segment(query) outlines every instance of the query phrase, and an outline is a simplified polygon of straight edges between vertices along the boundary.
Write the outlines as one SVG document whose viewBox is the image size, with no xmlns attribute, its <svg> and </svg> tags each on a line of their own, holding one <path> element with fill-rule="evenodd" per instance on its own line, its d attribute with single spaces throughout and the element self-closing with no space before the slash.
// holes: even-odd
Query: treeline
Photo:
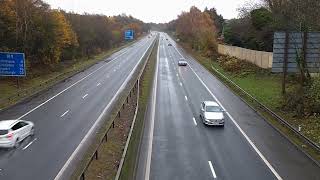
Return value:
<svg viewBox="0 0 320 180">
<path fill-rule="evenodd" d="M 32 72 L 32 68 L 47 66 L 53 68 L 62 61 L 69 60 L 73 60 L 77 58 L 88 57 L 117 46 L 124 41 L 123 35 L 125 29 L 133 29 L 135 32 L 135 37 L 139 36 L 144 32 L 148 31 L 148 26 L 141 21 L 130 16 L 123 15 L 108 17 L 103 15 L 79 14 L 65 12 L 61 10 L 51 9 L 48 4 L 40 0 L 0 0 L 0 51 L 19 52 L 25 52 L 28 67 Z"/>
<path fill-rule="evenodd" d="M 195 7 L 191 7 L 189 12 L 184 12 L 180 15 L 179 15 L 177 19 L 172 21 L 167 24 L 167 30 L 175 33 L 178 38 L 182 41 L 189 44 L 192 48 L 203 52 L 207 56 L 212 56 L 216 53 L 217 49 L 217 38 L 219 31 L 220 33 L 222 28 L 223 18 L 217 15 L 215 9 L 206 10 L 202 12 L 202 11 Z"/>
<path fill-rule="evenodd" d="M 225 42 L 229 44 L 246 48 L 265 51 L 273 51 L 273 33 L 276 31 L 320 31 L 320 0 L 261 0 L 262 4 L 254 4 L 240 8 L 240 18 L 228 20 L 225 24 L 224 37 Z"/>
</svg>

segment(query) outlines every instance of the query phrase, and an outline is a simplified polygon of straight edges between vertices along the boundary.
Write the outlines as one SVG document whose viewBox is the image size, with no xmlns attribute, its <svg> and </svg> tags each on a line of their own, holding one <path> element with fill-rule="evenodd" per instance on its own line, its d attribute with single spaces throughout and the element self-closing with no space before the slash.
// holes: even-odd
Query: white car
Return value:
<svg viewBox="0 0 320 180">
<path fill-rule="evenodd" d="M 19 143 L 25 139 L 26 137 L 31 136 L 34 134 L 34 125 L 33 123 L 29 121 L 19 120 L 2 120 L 4 121 L 0 121 L 0 147 L 8 148 L 17 147 Z"/>
<path fill-rule="evenodd" d="M 178 62 L 178 66 L 187 66 L 187 63 L 184 59 L 180 59 Z"/>
<path fill-rule="evenodd" d="M 210 101 L 205 101 L 201 103 L 200 113 L 200 117 L 202 120 L 204 124 L 208 125 L 221 126 L 223 127 L 225 122 L 224 111 L 216 102 Z"/>
</svg>

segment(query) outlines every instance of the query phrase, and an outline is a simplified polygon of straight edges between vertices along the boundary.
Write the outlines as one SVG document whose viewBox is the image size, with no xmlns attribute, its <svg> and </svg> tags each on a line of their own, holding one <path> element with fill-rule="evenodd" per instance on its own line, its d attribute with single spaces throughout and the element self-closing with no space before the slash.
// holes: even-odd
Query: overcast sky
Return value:
<svg viewBox="0 0 320 180">
<path fill-rule="evenodd" d="M 196 6 L 202 10 L 206 7 L 210 8 L 215 7 L 218 13 L 223 15 L 224 19 L 236 18 L 238 15 L 237 8 L 246 3 L 246 2 L 259 1 L 257 0 L 44 0 L 48 3 L 54 8 L 60 8 L 69 11 L 73 11 L 78 13 L 82 13 L 86 12 L 89 13 L 102 14 L 110 16 L 124 13 L 144 21 L 145 22 L 150 22 L 161 23 L 168 22 L 174 19 L 183 11 L 188 11 L 191 6 Z"/>
</svg>

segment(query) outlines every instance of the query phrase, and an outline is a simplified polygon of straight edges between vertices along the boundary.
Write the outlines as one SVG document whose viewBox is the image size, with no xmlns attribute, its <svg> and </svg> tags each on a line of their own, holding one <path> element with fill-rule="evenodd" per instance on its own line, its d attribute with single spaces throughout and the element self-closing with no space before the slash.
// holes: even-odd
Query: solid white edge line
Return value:
<svg viewBox="0 0 320 180">
<path fill-rule="evenodd" d="M 88 96 L 88 94 L 85 94 L 82 98 L 82 99 L 86 99 L 84 98 Z"/>
<path fill-rule="evenodd" d="M 158 72 L 159 55 L 160 47 L 160 42 L 158 45 L 157 55 L 155 72 L 155 76 L 153 84 L 153 91 L 151 113 L 150 129 L 148 147 L 147 158 L 145 176 L 145 180 L 149 180 L 150 178 L 151 159 L 152 155 L 153 136 L 154 130 L 155 109 L 156 105 L 157 94 L 157 90 Z"/>
<path fill-rule="evenodd" d="M 103 120 L 103 116 L 105 115 L 107 111 L 110 107 L 113 102 L 116 98 L 119 93 L 125 88 L 125 86 L 128 82 L 136 69 L 140 63 L 142 59 L 145 55 L 149 48 L 150 48 L 152 44 L 151 42 L 149 46 L 146 50 L 142 55 L 141 57 L 135 66 L 125 80 L 112 98 L 104 109 L 90 129 L 85 136 L 81 141 L 77 147 L 73 152 L 66 162 L 65 162 L 63 166 L 59 171 L 57 175 L 55 176 L 54 180 L 60 180 L 63 173 L 77 154 L 81 147 L 86 141 L 89 137 L 90 134 L 92 134 L 95 128 L 100 121 Z"/>
<path fill-rule="evenodd" d="M 69 111 L 68 109 L 67 111 L 66 111 L 60 116 L 61 118 L 65 116 Z"/>
<path fill-rule="evenodd" d="M 211 171 L 214 178 L 215 180 L 217 177 L 217 176 L 214 169 L 212 164 L 211 161 L 208 161 L 209 166 Z"/>
<path fill-rule="evenodd" d="M 187 96 L 185 96 L 185 100 L 188 100 Z"/>
<path fill-rule="evenodd" d="M 195 125 L 196 127 L 197 125 L 197 123 L 194 117 L 193 116 L 193 121 Z"/>
<path fill-rule="evenodd" d="M 98 83 L 97 86 L 100 86 L 101 84 L 102 83 Z"/>
<path fill-rule="evenodd" d="M 180 81 L 180 86 L 182 86 L 182 83 Z"/>
<path fill-rule="evenodd" d="M 18 120 L 26 116 L 37 109 L 50 101 L 61 94 L 69 89 L 79 83 L 93 74 L 116 59 L 117 59 L 130 50 L 128 48 L 126 51 L 122 53 L 118 56 L 111 60 L 107 63 L 103 65 L 86 76 L 82 78 L 76 82 L 60 92 L 50 98 L 44 102 L 40 104 L 34 108 L 29 111 L 18 118 L 17 118 Z"/>
<path fill-rule="evenodd" d="M 251 140 L 241 128 L 231 115 L 229 112 L 227 112 L 223 105 L 221 103 L 211 91 L 198 75 L 191 66 L 190 64 L 189 66 L 190 68 L 203 85 L 211 95 L 217 102 L 226 112 L 226 113 L 238 129 L 245 138 L 263 161 L 271 171 L 276 177 L 278 180 L 282 180 L 281 176 L 279 175 L 273 167 L 264 156 Z M 176 47 L 174 45 L 174 47 L 178 53 L 179 53 L 181 57 L 183 57 L 182 55 Z"/>
</svg>

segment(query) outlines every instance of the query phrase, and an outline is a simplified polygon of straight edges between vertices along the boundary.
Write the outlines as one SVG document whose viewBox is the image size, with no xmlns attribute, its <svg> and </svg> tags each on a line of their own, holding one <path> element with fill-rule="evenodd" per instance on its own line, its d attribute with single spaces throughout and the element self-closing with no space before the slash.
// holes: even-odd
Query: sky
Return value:
<svg viewBox="0 0 320 180">
<path fill-rule="evenodd" d="M 222 14 L 225 19 L 237 18 L 238 14 L 237 8 L 247 3 L 248 2 L 257 1 L 259 0 L 43 0 L 52 6 L 52 8 L 60 8 L 67 11 L 71 11 L 79 13 L 102 14 L 109 16 L 123 14 L 130 15 L 141 20 L 145 22 L 164 23 L 172 20 L 177 18 L 177 15 L 181 14 L 182 11 L 188 11 L 191 6 L 195 6 L 202 10 L 206 7 L 210 8 L 215 7 L 217 10 L 218 14 Z"/>
</svg>

